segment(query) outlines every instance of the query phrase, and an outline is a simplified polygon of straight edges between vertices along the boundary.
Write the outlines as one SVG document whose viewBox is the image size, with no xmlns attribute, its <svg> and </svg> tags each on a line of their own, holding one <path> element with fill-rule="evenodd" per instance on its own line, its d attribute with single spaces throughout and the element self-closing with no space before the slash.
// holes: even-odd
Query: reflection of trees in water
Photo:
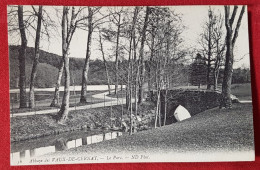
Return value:
<svg viewBox="0 0 260 170">
<path fill-rule="evenodd" d="M 76 138 L 78 139 L 71 138 L 61 137 L 51 142 L 52 145 L 50 146 L 49 146 L 34 148 L 26 150 L 26 148 L 23 148 L 23 150 L 18 152 L 15 152 L 18 154 L 17 157 L 20 157 L 16 159 L 22 160 L 49 153 L 53 152 L 60 151 L 66 150 L 70 148 L 74 148 L 78 147 L 82 145 L 87 145 L 101 142 L 107 140 L 113 139 L 118 137 L 122 135 L 122 132 L 116 132 L 118 131 L 114 132 L 103 132 L 99 134 L 95 135 L 87 136 L 82 136 L 82 138 Z M 14 153 L 10 153 L 12 158 Z M 72 142 L 69 144 L 68 146 L 68 142 Z M 55 151 L 54 150 L 55 147 Z"/>
<path fill-rule="evenodd" d="M 82 140 L 82 145 L 87 145 L 88 144 L 87 141 L 87 137 L 83 137 Z"/>
<path fill-rule="evenodd" d="M 35 149 L 31 149 L 30 151 L 30 155 L 31 157 L 35 156 Z"/>
<path fill-rule="evenodd" d="M 105 133 L 103 133 L 103 141 L 107 140 L 105 138 Z"/>
<path fill-rule="evenodd" d="M 66 140 L 64 138 L 60 138 L 56 140 L 55 145 L 55 151 L 60 151 L 68 149 L 67 148 L 66 144 Z"/>
<path fill-rule="evenodd" d="M 23 151 L 21 151 L 20 154 L 20 158 L 25 158 L 25 150 Z"/>
</svg>

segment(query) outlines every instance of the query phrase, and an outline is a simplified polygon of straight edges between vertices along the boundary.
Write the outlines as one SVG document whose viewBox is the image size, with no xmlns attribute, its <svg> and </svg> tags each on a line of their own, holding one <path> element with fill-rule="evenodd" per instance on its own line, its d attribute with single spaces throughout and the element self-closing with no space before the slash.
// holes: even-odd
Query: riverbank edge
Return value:
<svg viewBox="0 0 260 170">
<path fill-rule="evenodd" d="M 68 116 L 69 117 L 68 122 L 64 124 L 58 124 L 55 119 L 56 114 L 54 113 L 39 115 L 33 115 L 21 117 L 14 117 L 10 119 L 10 141 L 11 143 L 15 142 L 19 142 L 29 140 L 36 139 L 52 135 L 56 135 L 68 132 L 71 132 L 85 130 L 91 131 L 92 130 L 100 130 L 125 131 L 127 124 L 128 123 L 124 123 L 124 126 L 120 127 L 116 126 L 109 127 L 105 122 L 103 125 L 98 124 L 94 124 L 91 120 L 90 116 L 99 112 L 110 111 L 111 107 L 107 106 L 108 107 L 91 109 L 71 111 Z M 154 114 L 148 109 L 146 114 L 143 114 L 142 121 L 139 121 L 139 126 L 135 130 L 139 131 L 144 130 L 150 129 L 149 125 L 153 122 L 154 118 Z M 37 125 L 41 119 L 52 119 L 54 125 L 54 122 L 56 127 L 52 130 L 46 130 L 43 132 L 37 132 Z M 12 122 L 13 121 L 24 123 L 24 129 L 28 129 L 22 137 L 18 134 L 12 133 L 12 129 L 14 130 L 15 128 Z M 115 119 L 121 119 L 121 112 L 118 108 L 122 106 L 113 106 L 113 114 L 116 114 Z M 124 108 L 124 113 L 123 122 L 129 122 L 130 117 L 126 115 L 126 108 Z M 74 122 L 71 122 L 70 119 L 77 118 L 77 116 L 81 116 L 82 120 Z M 107 119 L 106 114 L 102 114 L 100 119 Z M 33 129 L 35 133 L 29 133 L 30 129 Z M 31 122 L 27 119 L 31 119 L 35 121 L 36 118 L 36 122 Z M 137 119 L 133 114 L 134 120 L 138 121 Z M 47 124 L 43 125 L 48 129 Z M 30 123 L 23 122 L 23 119 L 28 122 Z M 18 132 L 20 129 L 18 125 Z M 144 108 L 140 109 L 143 110 Z"/>
</svg>

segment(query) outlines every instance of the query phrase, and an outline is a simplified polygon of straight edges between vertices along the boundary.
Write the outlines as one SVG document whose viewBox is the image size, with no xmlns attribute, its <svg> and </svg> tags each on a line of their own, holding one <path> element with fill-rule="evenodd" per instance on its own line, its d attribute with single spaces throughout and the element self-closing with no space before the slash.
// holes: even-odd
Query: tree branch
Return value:
<svg viewBox="0 0 260 170">
<path fill-rule="evenodd" d="M 245 6 L 243 6 L 240 13 L 237 23 L 235 30 L 234 36 L 232 40 L 232 46 L 234 47 L 235 42 L 238 36 L 238 32 L 240 27 L 242 18 L 245 10 Z"/>
<path fill-rule="evenodd" d="M 229 21 L 231 28 L 232 26 L 237 12 L 238 6 L 234 6 L 234 7 L 231 18 Z"/>
</svg>

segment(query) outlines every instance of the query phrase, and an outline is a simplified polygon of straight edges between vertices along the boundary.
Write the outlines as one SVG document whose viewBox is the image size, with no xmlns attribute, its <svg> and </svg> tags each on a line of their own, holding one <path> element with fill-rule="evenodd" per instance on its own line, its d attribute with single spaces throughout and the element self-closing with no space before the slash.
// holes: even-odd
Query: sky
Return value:
<svg viewBox="0 0 260 170">
<path fill-rule="evenodd" d="M 196 46 L 198 41 L 198 37 L 202 30 L 201 28 L 203 24 L 207 19 L 208 11 L 209 6 L 177 6 L 175 7 L 171 7 L 178 13 L 182 13 L 183 15 L 183 21 L 187 29 L 185 30 L 183 35 L 185 40 L 186 44 L 192 46 Z M 247 7 L 246 9 L 242 21 L 239 32 L 239 35 L 236 41 L 234 52 L 235 63 L 234 64 L 234 68 L 241 67 L 248 67 L 250 66 L 249 51 L 249 47 L 248 26 L 248 20 Z M 224 7 L 222 6 L 211 6 L 211 9 L 215 11 L 215 13 L 221 13 L 224 17 Z M 239 6 L 236 18 L 237 19 L 241 9 L 241 6 Z M 231 8 L 231 12 L 232 10 L 234 8 Z M 234 23 L 235 25 L 237 20 Z"/>
<path fill-rule="evenodd" d="M 182 35 L 184 40 L 184 44 L 188 47 L 198 47 L 198 39 L 199 35 L 202 31 L 202 27 L 203 23 L 207 20 L 208 10 L 209 6 L 171 6 L 169 7 L 177 13 L 182 14 L 183 25 L 184 24 L 186 28 Z M 234 68 L 241 67 L 249 67 L 249 53 L 248 30 L 248 22 L 247 9 L 244 14 L 239 32 L 239 35 L 235 45 L 234 54 L 235 61 Z M 85 58 L 86 53 L 87 35 L 87 31 L 77 30 L 75 33 L 71 43 L 69 57 Z M 61 48 L 61 31 L 58 27 L 57 32 L 54 32 L 49 41 L 43 39 L 40 44 L 40 48 L 43 50 L 60 55 L 62 51 Z M 97 39 L 99 37 L 94 32 L 93 36 L 91 56 L 91 59 L 100 59 L 102 58 Z M 53 8 L 54 7 L 46 6 L 44 8 L 49 14 L 53 19 L 57 18 L 57 14 Z M 224 6 L 210 6 L 216 13 L 220 13 L 224 15 Z M 16 37 L 9 37 L 9 44 L 20 44 Z M 28 46 L 33 47 L 34 43 L 33 38 L 28 38 Z M 105 44 L 105 48 L 110 48 L 113 46 L 110 44 Z M 238 15 L 241 9 L 241 5 L 238 10 Z M 31 8 L 30 6 L 26 6 L 25 9 Z"/>
</svg>

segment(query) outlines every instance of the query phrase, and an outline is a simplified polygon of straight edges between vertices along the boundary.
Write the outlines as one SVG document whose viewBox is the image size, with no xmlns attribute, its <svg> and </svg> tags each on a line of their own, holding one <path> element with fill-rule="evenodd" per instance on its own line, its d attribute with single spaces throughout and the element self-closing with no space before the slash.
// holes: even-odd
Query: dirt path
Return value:
<svg viewBox="0 0 260 170">
<path fill-rule="evenodd" d="M 93 95 L 92 97 L 98 99 L 103 100 L 103 102 L 81 106 L 70 107 L 69 110 L 79 110 L 90 109 L 103 107 L 110 106 L 121 105 L 126 103 L 126 99 L 124 98 L 118 98 L 118 101 L 117 98 L 114 98 L 107 96 L 109 94 L 108 90 L 107 92 L 105 92 Z M 35 111 L 20 113 L 10 114 L 10 117 L 26 116 L 33 115 L 45 114 L 56 113 L 59 111 L 59 108 L 54 108 L 56 109 L 49 109 L 45 110 Z M 110 100 L 111 101 L 106 101 L 106 100 Z M 134 100 L 131 101 L 134 102 Z"/>
</svg>

